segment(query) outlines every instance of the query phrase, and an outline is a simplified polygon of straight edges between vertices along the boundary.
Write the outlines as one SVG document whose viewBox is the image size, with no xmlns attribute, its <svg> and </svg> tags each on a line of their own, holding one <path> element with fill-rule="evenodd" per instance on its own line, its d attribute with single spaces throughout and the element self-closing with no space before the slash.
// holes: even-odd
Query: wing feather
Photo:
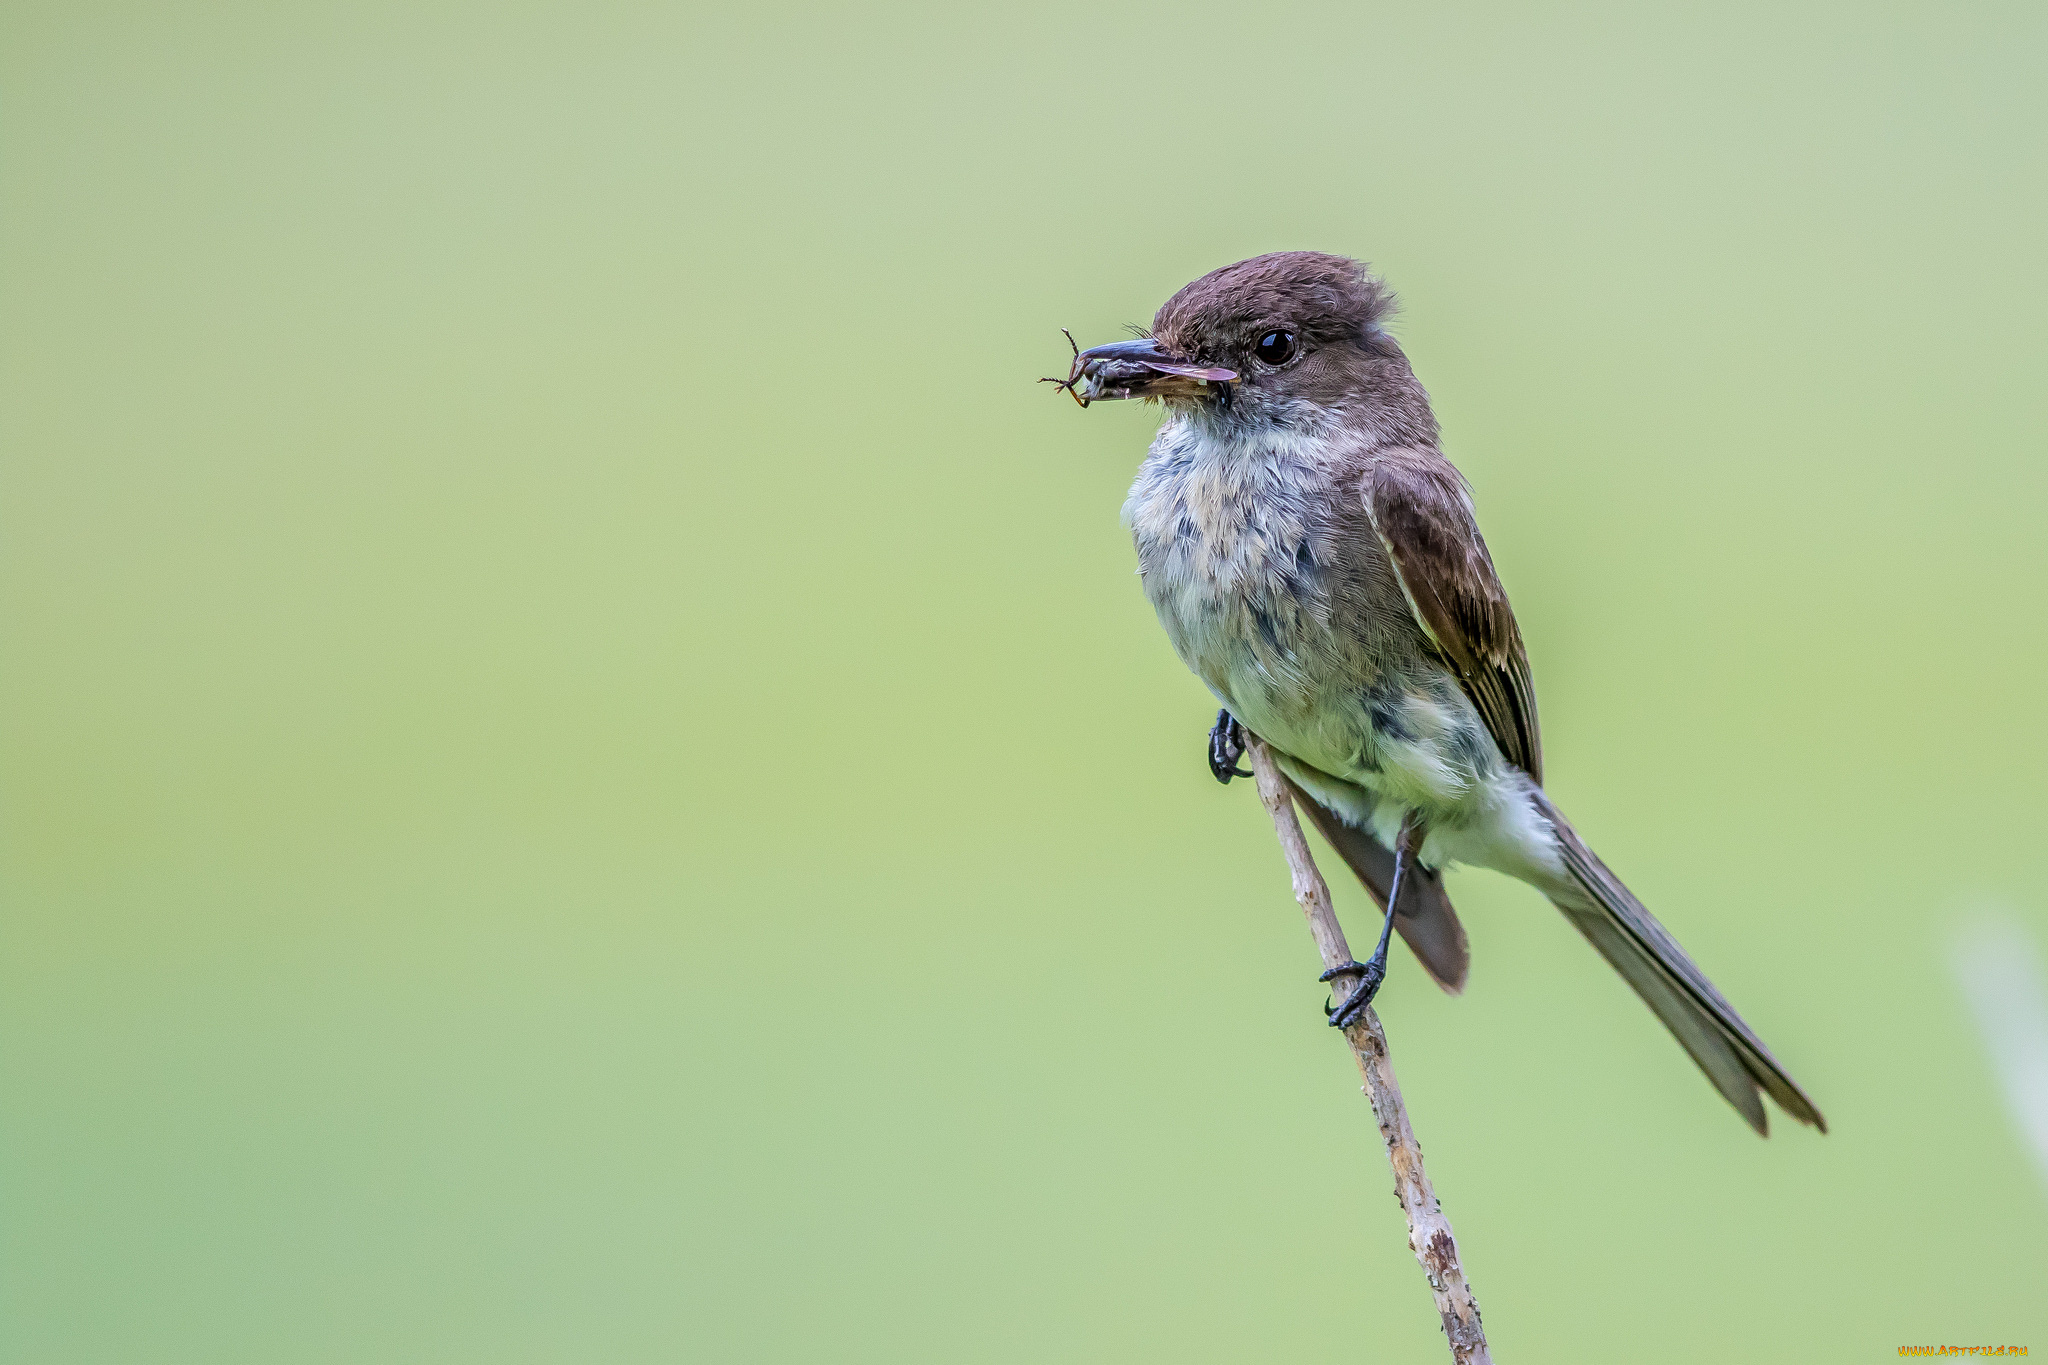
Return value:
<svg viewBox="0 0 2048 1365">
<path fill-rule="evenodd" d="M 1541 784 L 1542 766 L 1540 735 L 1532 677 L 1517 622 L 1478 528 L 1468 487 L 1454 466 L 1435 450 L 1399 449 L 1378 453 L 1365 480 L 1367 512 L 1418 623 L 1476 707 L 1503 755 Z"/>
</svg>

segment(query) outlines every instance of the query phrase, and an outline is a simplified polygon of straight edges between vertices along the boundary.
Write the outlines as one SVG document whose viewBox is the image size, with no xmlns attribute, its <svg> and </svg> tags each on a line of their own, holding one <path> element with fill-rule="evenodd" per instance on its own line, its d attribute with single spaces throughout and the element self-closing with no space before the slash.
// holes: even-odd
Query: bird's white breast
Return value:
<svg viewBox="0 0 2048 1365">
<path fill-rule="evenodd" d="M 1356 735 L 1317 737 L 1308 732 L 1328 726 L 1320 692 L 1345 667 L 1348 642 L 1332 629 L 1330 573 L 1338 552 L 1329 464 L 1312 440 L 1278 428 L 1225 435 L 1178 416 L 1161 429 L 1123 510 L 1138 552 L 1145 590 L 1178 654 L 1235 715 L 1264 735 L 1322 753 L 1335 762 L 1356 747 Z"/>
<path fill-rule="evenodd" d="M 1231 713 L 1285 755 L 1341 780 L 1342 789 L 1317 793 L 1349 819 L 1391 839 L 1408 809 L 1428 811 L 1434 832 L 1423 856 L 1434 866 L 1451 859 L 1519 866 L 1537 851 L 1525 824 L 1528 778 L 1506 763 L 1467 696 L 1437 660 L 1422 653 L 1409 609 L 1370 532 L 1344 523 L 1340 511 L 1359 496 L 1345 481 L 1345 465 L 1312 434 L 1276 427 L 1226 431 L 1176 415 L 1161 429 L 1124 505 L 1146 591 L 1176 651 Z"/>
</svg>

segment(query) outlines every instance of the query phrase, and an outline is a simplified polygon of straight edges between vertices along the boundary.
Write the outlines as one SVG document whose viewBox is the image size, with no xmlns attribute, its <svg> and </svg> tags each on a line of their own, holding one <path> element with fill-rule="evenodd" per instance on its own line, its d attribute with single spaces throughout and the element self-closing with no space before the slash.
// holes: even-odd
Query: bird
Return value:
<svg viewBox="0 0 2048 1365">
<path fill-rule="evenodd" d="M 1297 802 L 1384 914 L 1375 953 L 1323 974 L 1356 978 L 1330 1024 L 1347 1027 L 1363 1014 L 1385 977 L 1390 936 L 1396 927 L 1429 977 L 1451 994 L 1464 988 L 1471 950 L 1442 878 L 1456 864 L 1489 868 L 1529 884 L 1550 900 L 1648 1005 L 1714 1086 L 1760 1136 L 1769 1133 L 1760 1091 L 1792 1118 L 1826 1132 L 1823 1114 L 1675 939 L 1594 852 L 1546 792 L 1535 690 L 1522 634 L 1478 525 L 1470 486 L 1445 454 L 1430 400 L 1388 324 L 1398 303 L 1385 282 L 1361 261 L 1333 253 L 1290 251 L 1256 256 L 1205 274 L 1173 294 L 1133 338 L 1073 351 L 1069 374 L 1049 380 L 1080 403 L 1133 399 L 1160 403 L 1166 412 L 1123 507 L 1144 591 L 1177 654 L 1221 704 L 1207 744 L 1210 770 L 1227 785 L 1252 738 L 1264 743 Z"/>
</svg>

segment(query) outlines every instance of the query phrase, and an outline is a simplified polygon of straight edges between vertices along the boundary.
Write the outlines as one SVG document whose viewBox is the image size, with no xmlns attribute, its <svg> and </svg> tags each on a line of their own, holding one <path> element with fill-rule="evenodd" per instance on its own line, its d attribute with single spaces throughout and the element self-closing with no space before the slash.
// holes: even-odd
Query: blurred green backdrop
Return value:
<svg viewBox="0 0 2048 1365">
<path fill-rule="evenodd" d="M 1574 933 L 1529 891 L 1482 873 L 1455 882 L 1476 949 L 1470 993 L 1444 999 L 1401 957 L 1382 1004 L 1415 1117 L 1503 1361 L 1877 1360 L 1904 1343 L 2012 1342 L 2048 1351 L 2048 1199 L 2008 1121 L 1943 948 L 1956 915 L 1989 900 L 2047 931 L 2042 495 L 2048 9 L 2010 6 L 1293 7 L 9 4 L 0 49 L 0 452 L 4 452 L 4 975 L 0 975 L 0 1351 L 15 1362 L 1434 1360 L 1441 1338 L 1267 825 L 1245 785 L 1217 789 L 1200 760 L 1212 704 L 1149 618 L 1116 512 L 1157 410 L 1073 407 L 1031 381 L 1066 364 L 1058 326 L 1107 340 L 1197 273 L 1259 251 L 1308 245 L 1370 258 L 1407 299 L 1400 333 L 1432 393 L 1531 641 L 1557 796 L 1811 1089 L 1836 1129 L 1755 1140 Z"/>
</svg>

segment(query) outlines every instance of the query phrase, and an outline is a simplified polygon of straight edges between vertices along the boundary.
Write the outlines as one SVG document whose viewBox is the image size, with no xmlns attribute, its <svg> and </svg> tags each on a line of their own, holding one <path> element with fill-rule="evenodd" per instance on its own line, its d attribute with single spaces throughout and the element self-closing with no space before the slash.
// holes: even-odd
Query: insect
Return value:
<svg viewBox="0 0 2048 1365">
<path fill-rule="evenodd" d="M 1084 411 L 1089 405 L 1089 399 L 1076 392 L 1076 386 L 1083 376 L 1084 366 L 1079 348 L 1069 330 L 1063 327 L 1061 331 L 1067 338 L 1073 351 L 1073 365 L 1067 378 L 1049 377 L 1041 378 L 1038 382 L 1055 384 L 1060 390 L 1068 393 Z"/>
<path fill-rule="evenodd" d="M 1141 335 L 1138 339 L 1081 350 L 1067 329 L 1061 329 L 1074 353 L 1068 377 L 1039 379 L 1066 392 L 1084 409 L 1097 398 L 1157 398 L 1165 391 L 1193 392 L 1187 385 L 1172 386 L 1171 379 L 1191 381 L 1197 390 L 1213 384 L 1219 405 L 1228 408 L 1232 382 L 1238 378 L 1236 370 L 1179 363 L 1164 355 L 1151 337 Z"/>
</svg>

